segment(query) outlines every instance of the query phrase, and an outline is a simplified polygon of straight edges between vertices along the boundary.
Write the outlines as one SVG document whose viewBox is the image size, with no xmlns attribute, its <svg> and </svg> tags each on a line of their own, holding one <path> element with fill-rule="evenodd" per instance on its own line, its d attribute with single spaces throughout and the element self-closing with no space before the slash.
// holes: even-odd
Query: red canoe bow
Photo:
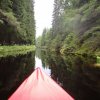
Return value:
<svg viewBox="0 0 100 100">
<path fill-rule="evenodd" d="M 8 100 L 75 100 L 64 90 L 54 81 L 39 68 L 36 68 L 34 72 L 24 81 L 14 93 Z"/>
</svg>

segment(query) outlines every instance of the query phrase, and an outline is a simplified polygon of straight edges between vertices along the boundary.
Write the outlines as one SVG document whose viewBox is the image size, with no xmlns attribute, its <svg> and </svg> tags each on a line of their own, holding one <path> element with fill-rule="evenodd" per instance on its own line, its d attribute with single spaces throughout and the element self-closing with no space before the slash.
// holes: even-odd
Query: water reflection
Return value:
<svg viewBox="0 0 100 100">
<path fill-rule="evenodd" d="M 17 88 L 22 82 L 27 77 L 33 72 L 34 68 L 35 58 L 35 53 L 33 52 L 31 52 L 25 55 L 20 55 L 16 57 L 12 57 L 12 56 L 5 58 L 0 58 L 0 100 L 7 100 L 7 99 Z"/>
<path fill-rule="evenodd" d="M 50 68 L 51 70 L 51 77 L 59 84 L 71 95 L 76 99 L 74 100 L 100 100 L 100 69 L 99 67 L 95 67 L 93 66 L 96 62 L 96 57 L 84 55 L 83 56 L 79 55 L 75 55 L 69 54 L 71 55 L 62 56 L 58 53 L 53 53 L 46 51 L 39 51 L 35 54 L 41 59 L 42 65 L 45 68 Z"/>
<path fill-rule="evenodd" d="M 48 66 L 46 67 L 45 68 L 42 64 L 41 58 L 40 60 L 38 57 L 35 57 L 35 69 L 39 67 L 40 68 L 48 75 L 51 76 L 51 71 Z"/>
</svg>

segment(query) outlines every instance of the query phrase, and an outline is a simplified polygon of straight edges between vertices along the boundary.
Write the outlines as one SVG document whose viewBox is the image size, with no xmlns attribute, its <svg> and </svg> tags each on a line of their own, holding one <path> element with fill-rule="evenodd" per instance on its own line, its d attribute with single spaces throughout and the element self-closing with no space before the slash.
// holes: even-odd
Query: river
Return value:
<svg viewBox="0 0 100 100">
<path fill-rule="evenodd" d="M 67 92 L 76 100 L 100 100 L 100 68 L 96 66 L 94 66 L 96 62 L 96 57 L 92 56 L 83 55 L 77 55 L 77 56 L 72 54 L 66 55 L 62 55 L 58 53 L 53 53 L 45 51 L 37 50 L 35 55 L 35 52 L 31 52 L 25 55 L 19 55 L 15 57 L 10 56 L 5 58 L 0 58 L 0 100 L 7 100 L 7 99 L 18 87 L 34 70 L 37 67 L 39 67 L 52 78 Z"/>
</svg>

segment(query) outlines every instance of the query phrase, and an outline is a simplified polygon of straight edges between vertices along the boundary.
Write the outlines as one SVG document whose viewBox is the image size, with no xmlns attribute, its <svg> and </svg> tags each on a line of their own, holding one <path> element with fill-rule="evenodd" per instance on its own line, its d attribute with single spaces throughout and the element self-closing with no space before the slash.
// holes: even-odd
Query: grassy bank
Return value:
<svg viewBox="0 0 100 100">
<path fill-rule="evenodd" d="M 35 51 L 35 46 L 33 45 L 24 45 L 18 46 L 20 45 L 15 45 L 13 46 L 0 46 L 0 57 L 12 56 L 16 56 L 20 54 L 26 54 L 26 53 L 31 51 Z"/>
</svg>

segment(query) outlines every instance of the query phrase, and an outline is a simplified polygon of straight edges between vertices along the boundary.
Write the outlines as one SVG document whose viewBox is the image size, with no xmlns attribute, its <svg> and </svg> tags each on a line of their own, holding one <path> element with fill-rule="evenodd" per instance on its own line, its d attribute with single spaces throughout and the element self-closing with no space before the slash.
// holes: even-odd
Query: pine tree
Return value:
<svg viewBox="0 0 100 100">
<path fill-rule="evenodd" d="M 10 44 L 14 43 L 19 44 L 34 44 L 35 42 L 35 27 L 34 12 L 34 4 L 33 0 L 0 0 L 0 32 L 1 30 L 0 38 L 1 36 L 0 42 L 1 44 L 5 44 L 3 43 L 6 42 L 6 44 Z M 6 30 L 3 30 L 4 29 Z"/>
</svg>

